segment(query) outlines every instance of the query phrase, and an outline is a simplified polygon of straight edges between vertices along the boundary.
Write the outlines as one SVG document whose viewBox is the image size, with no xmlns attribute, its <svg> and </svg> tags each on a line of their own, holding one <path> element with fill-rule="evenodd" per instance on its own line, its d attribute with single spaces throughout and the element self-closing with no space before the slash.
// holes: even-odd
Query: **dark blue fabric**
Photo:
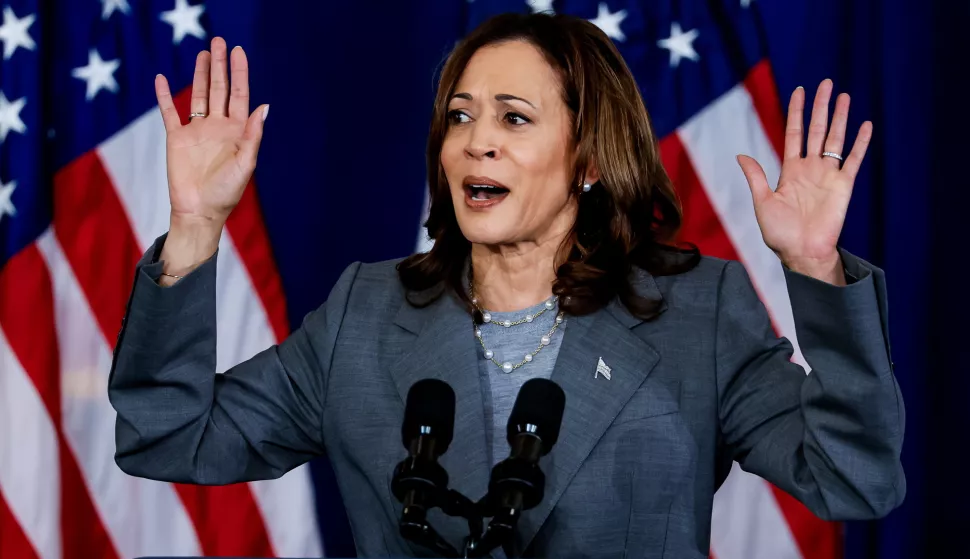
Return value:
<svg viewBox="0 0 970 559">
<path fill-rule="evenodd" d="M 925 2 L 917 4 L 895 0 L 814 0 L 810 2 L 764 2 L 760 5 L 769 35 L 771 57 L 781 91 L 789 91 L 799 83 L 809 87 L 825 77 L 833 77 L 837 89 L 853 96 L 850 126 L 855 127 L 864 119 L 874 120 L 874 139 L 854 192 L 842 239 L 845 246 L 886 269 L 890 300 L 890 325 L 895 369 L 907 406 L 907 431 L 903 455 L 909 490 L 904 505 L 882 521 L 847 524 L 847 558 L 891 558 L 959 556 L 965 553 L 964 531 L 970 525 L 969 492 L 965 483 L 970 393 L 966 315 L 970 308 L 959 256 L 966 238 L 964 216 L 970 199 L 965 172 L 967 115 L 962 107 L 967 79 L 962 75 L 969 44 L 962 24 L 970 14 L 970 4 L 955 2 Z"/>
<path fill-rule="evenodd" d="M 955 2 L 915 3 L 898 0 L 753 0 L 752 7 L 761 21 L 784 107 L 793 87 L 804 84 L 811 95 L 821 78 L 833 77 L 837 90 L 852 94 L 851 139 L 863 119 L 873 119 L 876 132 L 853 196 L 842 240 L 845 247 L 886 270 L 890 295 L 891 340 L 896 372 L 907 402 L 907 434 L 904 452 L 909 494 L 903 506 L 882 521 L 847 525 L 847 557 L 888 559 L 928 556 L 964 548 L 961 529 L 970 526 L 970 491 L 963 482 L 970 428 L 970 345 L 965 340 L 970 303 L 957 254 L 966 238 L 964 216 L 970 201 L 966 176 L 968 116 L 965 109 L 967 36 L 963 26 L 970 15 L 970 4 Z M 353 260 L 370 261 L 406 255 L 414 248 L 423 196 L 425 169 L 424 150 L 434 86 L 433 72 L 479 9 L 524 10 L 524 2 L 306 2 L 295 4 L 210 0 L 206 6 L 213 30 L 248 48 L 252 69 L 253 103 L 272 103 L 257 175 L 258 191 L 287 295 L 292 325 L 322 302 L 341 270 Z M 355 553 L 339 495 L 325 460 L 314 464 L 319 512 L 328 555 L 351 556 Z M 702 8 L 737 11 L 734 1 L 683 2 L 665 2 L 678 14 Z M 568 11 L 595 4 L 566 1 L 554 5 Z M 610 9 L 636 9 L 633 1 L 609 1 Z M 662 113 L 654 111 L 660 128 L 670 129 Z M 740 34 L 747 46 L 756 26 Z M 673 93 L 658 87 L 656 95 L 671 98 Z M 740 49 L 746 60 L 753 46 Z"/>
</svg>

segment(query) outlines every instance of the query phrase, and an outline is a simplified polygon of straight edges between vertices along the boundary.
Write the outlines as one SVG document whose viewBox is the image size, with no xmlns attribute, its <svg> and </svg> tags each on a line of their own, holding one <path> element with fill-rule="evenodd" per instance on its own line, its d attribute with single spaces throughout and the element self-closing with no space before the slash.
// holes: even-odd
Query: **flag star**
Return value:
<svg viewBox="0 0 970 559">
<path fill-rule="evenodd" d="M 12 194 L 17 185 L 16 181 L 12 181 L 8 183 L 4 184 L 0 180 L 0 220 L 2 220 L 5 214 L 12 217 L 16 216 L 16 209 L 12 202 Z"/>
<path fill-rule="evenodd" d="M 199 39 L 204 39 L 206 34 L 199 20 L 205 9 L 204 5 L 189 5 L 187 0 L 176 0 L 174 10 L 163 12 L 160 16 L 161 19 L 173 27 L 173 44 L 179 44 L 187 35 L 191 35 Z"/>
<path fill-rule="evenodd" d="M 72 72 L 72 76 L 86 82 L 86 100 L 90 101 L 103 89 L 113 92 L 118 92 L 119 86 L 113 74 L 121 64 L 119 59 L 105 61 L 100 56 L 96 49 L 90 49 L 89 54 L 88 65 L 76 68 Z"/>
<path fill-rule="evenodd" d="M 9 6 L 5 6 L 3 12 L 3 23 L 0 27 L 0 39 L 3 43 L 3 59 L 10 59 L 18 47 L 22 47 L 28 50 L 35 50 L 36 44 L 28 32 L 28 28 L 33 24 L 36 19 L 36 14 L 31 14 L 19 19 Z"/>
<path fill-rule="evenodd" d="M 0 90 L 0 142 L 4 141 L 11 130 L 23 134 L 27 130 L 26 126 L 20 117 L 20 112 L 26 104 L 27 98 L 23 97 L 11 103 L 6 97 L 4 93 Z"/>
<path fill-rule="evenodd" d="M 130 13 L 130 7 L 127 0 L 101 0 L 103 4 L 102 19 L 106 20 L 117 10 L 126 15 Z"/>
<path fill-rule="evenodd" d="M 612 39 L 621 41 L 625 41 L 625 36 L 620 27 L 621 22 L 626 18 L 627 14 L 626 10 L 622 9 L 614 13 L 610 13 L 608 6 L 604 1 L 598 4 L 598 13 L 596 18 L 590 21 L 602 30 L 608 36 Z"/>
<path fill-rule="evenodd" d="M 658 41 L 658 46 L 670 50 L 670 67 L 677 67 L 682 58 L 687 58 L 694 61 L 699 60 L 699 56 L 693 46 L 693 41 L 698 37 L 699 33 L 698 29 L 693 29 L 687 32 L 683 32 L 678 22 L 671 23 L 671 37 Z"/>
<path fill-rule="evenodd" d="M 554 13 L 553 0 L 527 0 L 527 3 L 531 9 L 533 13 L 539 13 L 543 12 Z"/>
</svg>

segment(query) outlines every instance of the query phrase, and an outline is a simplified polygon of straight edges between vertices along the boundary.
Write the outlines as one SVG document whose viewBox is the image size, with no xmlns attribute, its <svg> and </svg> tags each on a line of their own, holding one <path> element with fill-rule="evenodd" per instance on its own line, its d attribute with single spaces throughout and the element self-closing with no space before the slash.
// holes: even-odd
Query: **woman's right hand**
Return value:
<svg viewBox="0 0 970 559">
<path fill-rule="evenodd" d="M 220 36 L 211 40 L 211 52 L 201 51 L 197 58 L 191 96 L 191 113 L 208 115 L 191 118 L 188 124 L 183 125 L 174 104 L 169 84 L 164 76 L 158 75 L 155 81 L 156 95 L 166 131 L 167 167 L 171 214 L 171 227 L 162 258 L 173 264 L 174 269 L 184 272 L 215 251 L 223 227 L 230 213 L 238 203 L 254 171 L 268 105 L 262 105 L 249 114 L 248 61 L 242 48 L 236 47 L 227 58 L 227 45 Z M 227 67 L 231 66 L 231 89 Z"/>
</svg>

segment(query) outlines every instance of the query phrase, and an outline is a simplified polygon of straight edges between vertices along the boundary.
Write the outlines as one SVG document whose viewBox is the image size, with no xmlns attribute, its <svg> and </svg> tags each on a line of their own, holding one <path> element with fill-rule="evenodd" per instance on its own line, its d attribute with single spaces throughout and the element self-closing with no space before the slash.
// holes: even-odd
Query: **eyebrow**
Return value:
<svg viewBox="0 0 970 559">
<path fill-rule="evenodd" d="M 524 102 L 535 109 L 536 108 L 534 104 L 526 99 L 509 94 L 496 94 L 494 97 L 496 101 L 505 102 L 515 100 Z M 452 96 L 452 99 L 458 98 L 470 101 L 474 99 L 470 93 L 457 93 Z"/>
</svg>

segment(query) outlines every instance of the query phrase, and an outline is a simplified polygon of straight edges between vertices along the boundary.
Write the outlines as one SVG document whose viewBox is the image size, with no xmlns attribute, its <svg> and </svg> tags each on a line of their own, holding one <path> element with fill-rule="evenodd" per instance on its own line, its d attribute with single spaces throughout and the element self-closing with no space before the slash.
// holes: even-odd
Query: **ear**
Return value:
<svg viewBox="0 0 970 559">
<path fill-rule="evenodd" d="M 592 185 L 598 182 L 600 178 L 599 174 L 598 167 L 595 161 L 591 161 L 586 171 L 583 183 Z"/>
</svg>

